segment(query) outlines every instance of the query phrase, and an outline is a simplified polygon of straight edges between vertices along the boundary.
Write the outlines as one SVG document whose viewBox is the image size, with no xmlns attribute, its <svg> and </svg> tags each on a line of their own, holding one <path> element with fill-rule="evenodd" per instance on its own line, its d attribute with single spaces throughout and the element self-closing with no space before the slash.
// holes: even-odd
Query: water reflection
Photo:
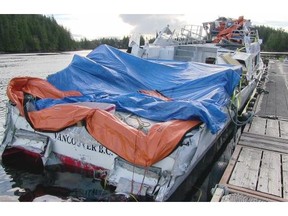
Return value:
<svg viewBox="0 0 288 216">
<path fill-rule="evenodd" d="M 110 193 L 110 188 L 105 188 L 105 182 L 98 181 L 90 174 L 78 172 L 72 172 L 66 168 L 60 167 L 53 167 L 43 170 L 36 170 L 29 166 L 22 164 L 22 168 L 0 162 L 0 197 L 13 197 L 14 200 L 25 201 L 32 201 L 44 195 L 50 195 L 49 199 L 56 201 L 60 201 L 55 196 L 61 200 L 84 201 L 90 201 L 107 200 Z M 49 74 L 57 72 L 65 68 L 71 61 L 75 54 L 85 56 L 91 51 L 87 50 L 85 51 L 71 52 L 47 54 L 48 53 L 38 54 L 0 54 L 0 61 L 0 140 L 2 143 L 6 111 L 6 103 L 8 99 L 6 95 L 6 89 L 9 81 L 13 78 L 19 76 L 29 76 L 42 78 L 46 78 Z"/>
<path fill-rule="evenodd" d="M 99 181 L 90 173 L 86 173 L 82 171 L 60 166 L 54 167 L 50 167 L 43 169 L 43 167 L 30 167 L 32 166 L 21 162 L 19 168 L 19 162 L 20 158 L 15 158 L 16 163 L 7 163 L 7 161 L 0 161 L 0 201 L 90 201 L 136 201 L 135 197 L 129 197 L 125 194 L 112 194 L 111 192 L 116 189 L 107 186 L 105 180 Z M 31 76 L 45 79 L 49 75 L 57 72 L 68 66 L 75 54 L 85 56 L 91 51 L 89 49 L 84 51 L 47 54 L 0 54 L 0 144 L 2 142 L 6 112 L 6 104 L 8 100 L 6 93 L 6 89 L 9 82 L 12 78 L 20 76 Z"/>
<path fill-rule="evenodd" d="M 53 201 L 60 201 L 58 200 L 67 201 L 97 201 L 106 199 L 107 196 L 109 196 L 110 192 L 109 188 L 103 188 L 104 184 L 100 181 L 95 179 L 91 176 L 87 175 L 84 173 L 74 173 L 66 171 L 64 167 L 60 168 L 51 167 L 42 171 L 38 173 L 29 172 L 29 169 L 23 170 L 18 167 L 8 166 L 1 164 L 5 172 L 5 176 L 3 175 L 3 171 L 1 177 L 5 177 L 0 181 L 6 181 L 1 184 L 9 184 L 12 190 L 5 191 L 1 191 L 3 194 L 17 197 L 19 201 L 23 202 L 32 201 L 36 199 L 45 195 L 50 195 L 49 198 Z M 4 188 L 8 186 L 6 185 Z"/>
</svg>

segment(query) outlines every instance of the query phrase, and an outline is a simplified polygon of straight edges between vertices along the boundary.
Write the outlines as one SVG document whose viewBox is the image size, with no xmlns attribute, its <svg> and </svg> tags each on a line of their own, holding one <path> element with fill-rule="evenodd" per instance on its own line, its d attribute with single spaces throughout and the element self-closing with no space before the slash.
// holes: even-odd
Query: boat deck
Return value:
<svg viewBox="0 0 288 216">
<path fill-rule="evenodd" d="M 253 109 L 255 113 L 252 122 L 246 125 L 227 167 L 214 193 L 211 201 L 216 201 L 221 202 L 225 201 L 240 202 L 269 201 L 288 201 L 288 102 L 288 90 L 287 86 L 288 74 L 288 66 L 278 61 L 269 61 L 268 75 L 264 83 L 263 88 L 258 96 Z"/>
</svg>

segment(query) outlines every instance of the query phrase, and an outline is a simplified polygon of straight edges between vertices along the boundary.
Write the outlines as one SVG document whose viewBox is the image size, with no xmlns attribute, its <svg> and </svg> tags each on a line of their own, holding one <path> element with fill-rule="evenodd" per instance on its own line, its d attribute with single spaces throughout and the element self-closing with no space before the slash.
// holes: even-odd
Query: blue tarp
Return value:
<svg viewBox="0 0 288 216">
<path fill-rule="evenodd" d="M 213 134 L 221 128 L 227 117 L 222 109 L 229 101 L 234 89 L 239 83 L 242 70 L 240 66 L 222 65 L 211 65 L 198 63 L 169 61 L 147 60 L 136 57 L 107 45 L 101 45 L 94 50 L 85 57 L 75 55 L 69 66 L 63 70 L 51 75 L 47 77 L 48 81 L 57 88 L 63 91 L 74 90 L 81 92 L 84 96 L 77 96 L 60 99 L 41 99 L 36 102 L 37 109 L 40 110 L 61 103 L 70 103 L 84 101 L 89 101 L 111 103 L 116 104 L 116 110 L 131 112 L 145 118 L 157 121 L 166 121 L 174 119 L 186 120 L 193 119 L 200 119 L 207 124 Z M 159 98 L 140 93 L 139 90 L 155 90 L 172 100 L 166 101 Z"/>
</svg>

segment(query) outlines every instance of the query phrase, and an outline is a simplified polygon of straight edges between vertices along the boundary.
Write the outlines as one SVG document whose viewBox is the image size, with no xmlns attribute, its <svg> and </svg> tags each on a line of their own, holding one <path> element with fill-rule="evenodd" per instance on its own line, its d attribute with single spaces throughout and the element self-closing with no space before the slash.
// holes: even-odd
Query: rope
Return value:
<svg viewBox="0 0 288 216">
<path fill-rule="evenodd" d="M 136 202 L 138 202 L 137 198 L 132 194 L 129 194 L 131 198 L 132 197 Z"/>
<path fill-rule="evenodd" d="M 145 122 L 140 119 L 140 118 L 136 116 L 132 116 L 130 117 L 136 119 L 136 121 L 137 121 L 139 126 L 136 128 L 139 130 L 141 130 L 150 126 L 152 125 L 148 122 Z"/>
<path fill-rule="evenodd" d="M 125 117 L 124 118 L 121 114 L 117 113 L 116 114 L 117 117 L 128 125 L 132 127 L 134 127 L 132 124 L 128 122 L 128 118 L 135 119 L 137 121 L 138 125 L 137 127 L 135 127 L 135 128 L 139 130 L 142 130 L 151 126 L 151 123 L 150 122 L 146 122 L 142 120 L 138 117 L 134 115 L 131 114 L 133 113 L 131 113 Z"/>
<path fill-rule="evenodd" d="M 130 114 L 125 117 L 124 117 L 118 113 L 118 117 L 128 125 L 132 126 L 133 128 L 133 125 L 129 124 L 127 121 L 127 120 L 129 117 L 135 119 L 138 123 L 137 129 L 138 131 L 137 133 L 141 130 L 150 126 L 151 124 L 148 122 L 140 121 L 142 120 L 138 117 L 134 115 Z M 130 196 L 137 201 L 137 199 L 133 196 L 132 196 L 134 189 L 134 183 L 135 167 L 133 164 L 132 176 L 131 183 L 131 187 Z M 144 174 L 141 184 L 141 185 L 137 194 L 141 193 L 142 188 L 144 184 L 144 180 L 146 176 L 147 170 L 147 168 L 146 167 Z M 136 159 L 136 144 L 137 138 L 138 136 L 135 137 L 134 148 L 134 163 Z"/>
<path fill-rule="evenodd" d="M 139 195 L 139 193 L 141 193 L 142 188 L 144 184 L 144 180 L 146 176 L 148 169 L 148 167 L 146 167 L 144 173 L 142 180 L 141 185 L 137 194 Z"/>
</svg>

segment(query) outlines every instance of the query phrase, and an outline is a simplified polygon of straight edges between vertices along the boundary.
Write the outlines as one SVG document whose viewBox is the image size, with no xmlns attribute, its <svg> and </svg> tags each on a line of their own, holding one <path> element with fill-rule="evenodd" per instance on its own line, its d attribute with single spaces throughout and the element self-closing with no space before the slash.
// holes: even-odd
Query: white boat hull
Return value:
<svg viewBox="0 0 288 216">
<path fill-rule="evenodd" d="M 18 148 L 30 151 L 32 146 L 36 145 L 32 142 L 34 138 L 31 135 L 31 145 L 24 145 L 24 143 L 30 143 L 22 139 L 22 144 L 20 135 L 16 141 L 15 136 L 8 135 L 13 131 L 19 131 L 41 135 L 49 138 L 47 143 L 39 144 L 38 149 L 38 153 L 42 160 L 43 166 L 47 167 L 59 164 L 82 169 L 92 173 L 94 177 L 105 180 L 117 188 L 116 192 L 124 192 L 128 194 L 132 192 L 139 195 L 139 188 L 141 188 L 140 193 L 143 196 L 151 196 L 156 201 L 165 201 L 169 199 L 177 189 L 193 171 L 199 162 L 205 157 L 207 152 L 215 145 L 220 145 L 224 144 L 223 134 L 227 132 L 227 128 L 232 120 L 228 117 L 221 130 L 217 134 L 212 134 L 205 124 L 202 125 L 186 135 L 182 143 L 186 142 L 186 145 L 181 145 L 165 158 L 152 166 L 148 173 L 147 168 L 135 166 L 124 161 L 121 166 L 119 163 L 120 157 L 99 143 L 87 132 L 85 127 L 81 125 L 70 127 L 58 132 L 36 132 L 30 125 L 25 118 L 20 115 L 18 110 L 15 106 L 8 104 L 8 110 L 5 136 L 1 147 L 7 150 L 10 148 Z M 243 108 L 244 102 L 248 100 L 256 86 L 256 82 L 252 81 L 251 84 L 245 87 L 238 96 L 243 103 L 240 108 Z M 216 154 L 220 147 L 218 146 L 213 153 Z"/>
</svg>

